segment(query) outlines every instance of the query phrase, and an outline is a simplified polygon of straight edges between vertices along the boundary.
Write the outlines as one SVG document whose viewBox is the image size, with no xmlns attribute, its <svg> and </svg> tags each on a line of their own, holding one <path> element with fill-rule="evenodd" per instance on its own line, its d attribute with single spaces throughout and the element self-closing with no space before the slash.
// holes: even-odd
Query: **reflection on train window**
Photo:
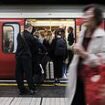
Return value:
<svg viewBox="0 0 105 105">
<path fill-rule="evenodd" d="M 14 48 L 13 42 L 13 38 L 14 34 L 13 36 L 14 32 L 14 28 L 12 26 L 8 25 L 4 25 L 3 28 L 3 52 L 8 53 L 13 52 L 13 46 Z"/>
<path fill-rule="evenodd" d="M 3 52 L 6 53 L 15 53 L 16 52 L 17 44 L 17 36 L 20 31 L 20 28 L 18 23 L 14 23 L 10 22 L 12 23 L 8 22 L 10 23 L 5 23 L 3 26 Z"/>
</svg>

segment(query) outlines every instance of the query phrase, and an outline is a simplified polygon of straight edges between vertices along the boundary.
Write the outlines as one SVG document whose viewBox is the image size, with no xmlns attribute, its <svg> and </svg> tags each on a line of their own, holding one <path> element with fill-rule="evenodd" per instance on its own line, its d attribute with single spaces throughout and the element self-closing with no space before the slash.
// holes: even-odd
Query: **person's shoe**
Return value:
<svg viewBox="0 0 105 105">
<path fill-rule="evenodd" d="M 57 87 L 57 83 L 58 83 L 56 79 L 54 82 L 55 87 L 56 85 Z"/>
<path fill-rule="evenodd" d="M 54 83 L 55 86 L 57 86 L 58 82 L 58 80 L 55 80 Z"/>
<path fill-rule="evenodd" d="M 19 95 L 25 95 L 25 93 L 23 92 L 19 92 Z"/>
<path fill-rule="evenodd" d="M 24 95 L 28 93 L 28 89 L 25 88 L 19 91 L 19 95 Z"/>
<path fill-rule="evenodd" d="M 34 90 L 29 90 L 29 94 L 32 95 L 33 95 L 37 92 Z"/>
<path fill-rule="evenodd" d="M 60 83 L 60 80 L 58 78 L 57 83 Z"/>
</svg>

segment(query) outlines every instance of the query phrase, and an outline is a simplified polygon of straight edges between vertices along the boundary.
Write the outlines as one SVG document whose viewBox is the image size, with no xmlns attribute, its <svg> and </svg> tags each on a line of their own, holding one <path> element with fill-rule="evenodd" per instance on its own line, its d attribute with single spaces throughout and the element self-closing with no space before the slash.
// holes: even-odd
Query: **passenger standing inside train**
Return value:
<svg viewBox="0 0 105 105">
<path fill-rule="evenodd" d="M 55 32 L 56 34 L 55 35 L 55 39 L 53 39 L 51 47 L 52 49 L 51 48 L 52 52 L 53 57 L 52 55 L 53 59 L 52 57 L 54 64 L 54 75 L 55 83 L 60 83 L 60 78 L 62 78 L 62 75 L 63 63 L 67 56 L 67 49 L 66 40 L 65 40 L 63 35 L 65 35 L 61 33 L 64 33 L 64 29 L 59 28 L 59 30 L 58 28 Z"/>
<path fill-rule="evenodd" d="M 43 41 L 43 45 L 46 47 L 47 51 L 47 55 L 44 56 L 43 62 L 43 66 L 45 70 L 46 71 L 47 71 L 46 67 L 47 63 L 50 63 L 51 59 L 51 47 L 52 37 L 52 33 L 49 29 L 48 31 L 47 29 L 45 37 Z M 46 77 L 46 74 L 45 75 Z"/>
<path fill-rule="evenodd" d="M 47 51 L 45 46 L 40 42 L 38 34 L 36 34 L 36 30 L 34 33 L 33 31 L 33 37 L 32 35 L 33 39 L 34 43 L 33 42 L 32 49 L 32 61 L 33 71 L 33 75 L 34 83 L 38 84 L 39 83 L 43 82 L 44 78 L 45 77 L 42 77 L 43 72 L 45 76 L 45 72 L 43 70 L 45 69 L 40 67 L 42 66 L 43 68 L 42 64 L 42 60 L 45 53 L 46 54 Z"/>
<path fill-rule="evenodd" d="M 51 50 L 50 45 L 51 47 L 52 37 L 52 32 L 48 30 L 46 35 L 43 41 L 43 45 L 46 47 L 48 54 L 49 58 L 50 56 Z"/>
<path fill-rule="evenodd" d="M 22 95 L 27 94 L 27 92 L 31 93 L 29 94 L 34 94 L 35 92 L 35 88 L 33 83 L 32 72 L 32 55 L 31 51 L 32 43 L 33 39 L 31 34 L 32 28 L 31 24 L 26 24 L 25 27 L 25 29 L 23 33 L 22 34 L 18 34 L 17 40 L 17 44 L 16 57 L 16 80 L 19 90 L 20 93 L 18 94 Z M 25 77 L 27 81 L 29 89 L 29 91 L 27 91 L 27 90 L 24 85 L 24 75 L 25 73 Z"/>
<path fill-rule="evenodd" d="M 75 40 L 74 38 L 73 27 L 69 26 L 71 27 L 68 27 L 68 36 L 67 41 L 68 39 L 68 45 L 71 46 L 72 46 Z M 67 68 L 68 68 L 72 60 L 73 56 L 73 51 L 72 53 L 71 49 L 68 49 L 68 61 Z"/>
<path fill-rule="evenodd" d="M 81 33 L 78 42 L 72 46 L 72 49 L 75 54 L 74 55 L 73 59 L 69 68 L 69 73 L 68 77 L 69 81 L 68 80 L 67 95 L 68 98 L 67 105 L 103 105 L 105 104 L 101 104 L 97 103 L 97 101 L 94 101 L 93 104 L 88 104 L 88 102 L 86 102 L 87 97 L 86 94 L 85 89 L 86 85 L 83 85 L 87 83 L 86 82 L 84 78 L 82 78 L 81 74 L 83 71 L 85 75 L 87 75 L 82 67 L 84 67 L 84 64 L 89 66 L 90 68 L 92 67 L 96 67 L 96 69 L 99 63 L 100 65 L 100 57 L 97 55 L 101 53 L 102 59 L 104 55 L 105 57 L 105 33 L 103 29 L 99 27 L 102 22 L 103 18 L 102 12 L 97 6 L 93 5 L 89 5 L 85 7 L 83 11 L 84 13 L 84 17 L 83 15 L 84 21 L 84 27 L 81 31 Z M 93 80 L 91 77 L 90 80 L 93 84 L 96 82 L 92 82 L 96 80 Z M 94 97 L 91 96 L 91 93 L 90 96 L 90 97 L 88 96 L 91 99 L 88 101 L 91 101 Z M 92 87 L 94 92 L 95 87 Z M 90 71 L 94 73 L 96 71 Z M 98 100 L 98 98 L 96 99 Z"/>
</svg>

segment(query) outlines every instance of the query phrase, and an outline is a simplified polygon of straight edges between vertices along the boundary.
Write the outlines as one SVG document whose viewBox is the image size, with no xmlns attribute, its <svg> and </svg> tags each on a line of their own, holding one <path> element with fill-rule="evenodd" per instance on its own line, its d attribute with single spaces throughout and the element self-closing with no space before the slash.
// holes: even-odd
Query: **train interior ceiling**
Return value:
<svg viewBox="0 0 105 105">
<path fill-rule="evenodd" d="M 67 38 L 67 30 L 69 26 L 73 27 L 74 31 L 75 29 L 74 30 L 75 26 L 75 20 L 73 19 L 26 19 L 26 23 L 28 23 L 28 22 L 32 24 L 32 25 L 35 29 L 37 31 L 41 31 L 48 30 L 52 32 L 53 32 L 58 28 L 63 28 L 66 30 L 65 34 L 66 32 L 66 36 Z"/>
</svg>

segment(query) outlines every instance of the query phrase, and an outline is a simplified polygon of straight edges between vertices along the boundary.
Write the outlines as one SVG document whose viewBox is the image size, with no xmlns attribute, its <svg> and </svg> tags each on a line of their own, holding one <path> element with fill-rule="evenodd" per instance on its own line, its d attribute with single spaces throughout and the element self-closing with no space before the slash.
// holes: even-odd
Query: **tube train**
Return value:
<svg viewBox="0 0 105 105">
<path fill-rule="evenodd" d="M 81 6 L 60 6 L 51 6 L 53 7 L 47 6 L 24 6 L 18 7 L 20 6 L 15 7 L 11 6 L 6 7 L 4 6 L 5 7 L 0 7 L 0 79 L 14 79 L 15 77 L 15 65 L 16 67 L 15 55 L 17 44 L 16 38 L 18 33 L 23 31 L 25 23 L 30 22 L 35 27 L 40 30 L 46 29 L 50 29 L 52 31 L 58 27 L 61 26 L 65 26 L 67 30 L 68 26 L 72 26 L 74 28 L 75 38 L 77 38 L 81 29 L 82 23 L 82 17 Z M 105 29 L 105 20 L 103 20 L 103 22 L 101 25 L 101 27 Z M 105 17 L 105 12 L 104 14 L 104 19 Z"/>
</svg>

